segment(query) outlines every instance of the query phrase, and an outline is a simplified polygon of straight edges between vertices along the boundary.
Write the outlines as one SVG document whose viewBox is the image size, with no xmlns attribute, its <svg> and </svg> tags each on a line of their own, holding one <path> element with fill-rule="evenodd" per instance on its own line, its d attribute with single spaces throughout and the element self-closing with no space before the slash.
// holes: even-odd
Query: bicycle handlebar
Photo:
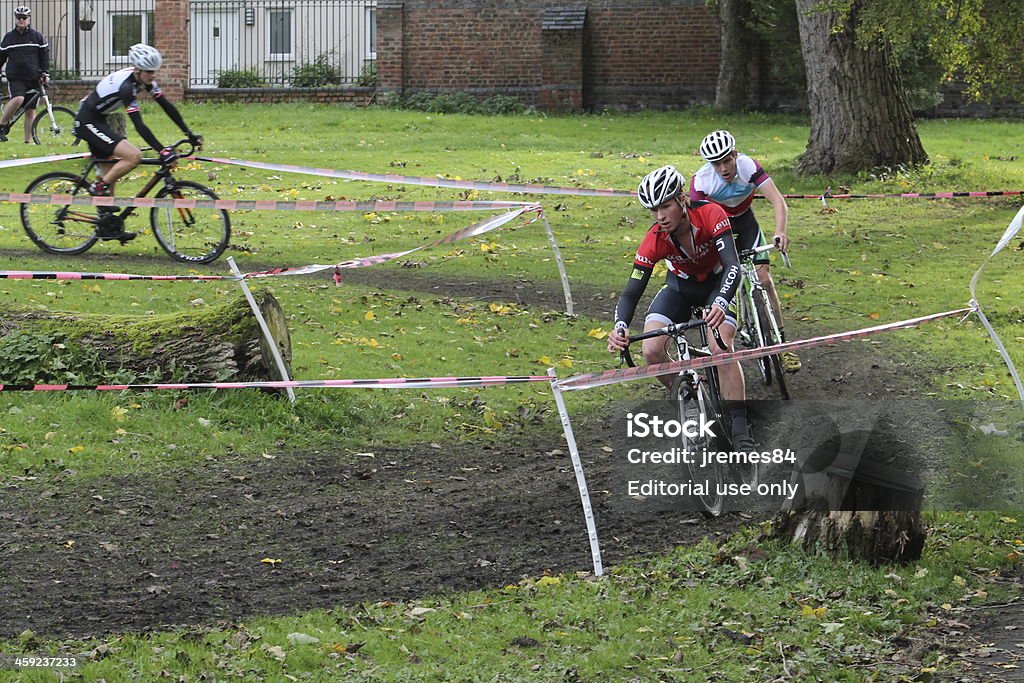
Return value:
<svg viewBox="0 0 1024 683">
<path fill-rule="evenodd" d="M 196 150 L 196 146 L 192 144 L 190 140 L 186 138 L 178 141 L 166 147 L 175 151 L 175 157 L 171 158 L 171 163 L 176 162 L 178 158 L 191 156 Z M 142 159 L 140 163 L 146 165 L 164 165 L 168 162 L 158 157 L 154 158 L 149 157 Z M 188 146 L 188 151 L 179 151 L 179 148 Z M 148 150 L 153 148 L 144 148 Z"/>
<path fill-rule="evenodd" d="M 791 262 L 786 251 L 780 250 L 775 243 L 769 243 L 761 246 L 743 250 L 738 253 L 741 260 L 748 260 L 759 254 L 774 250 L 778 250 L 782 258 L 785 267 L 792 268 Z"/>
<path fill-rule="evenodd" d="M 621 359 L 628 367 L 635 367 L 635 364 L 629 351 L 628 344 L 659 336 L 669 336 L 676 337 L 682 335 L 686 330 L 693 329 L 706 325 L 706 321 L 700 318 L 683 323 L 673 323 L 664 327 L 649 331 L 630 337 L 626 348 L 620 352 Z M 717 330 L 714 330 L 712 335 L 720 348 L 727 351 L 727 348 L 723 342 Z M 616 335 L 619 331 L 617 330 L 612 333 Z"/>
</svg>

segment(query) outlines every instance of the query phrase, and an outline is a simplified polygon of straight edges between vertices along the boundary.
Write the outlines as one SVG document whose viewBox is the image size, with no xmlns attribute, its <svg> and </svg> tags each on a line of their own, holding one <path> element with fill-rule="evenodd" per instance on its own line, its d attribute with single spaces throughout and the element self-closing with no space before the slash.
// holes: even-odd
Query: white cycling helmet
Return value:
<svg viewBox="0 0 1024 683">
<path fill-rule="evenodd" d="M 16 17 L 21 16 L 31 16 L 31 9 L 26 6 L 22 5 L 15 7 L 14 14 Z"/>
<path fill-rule="evenodd" d="M 641 204 L 648 209 L 652 210 L 669 200 L 677 197 L 682 189 L 683 185 L 683 179 L 680 173 L 671 165 L 666 165 L 651 172 L 640 182 L 637 193 Z"/>
<path fill-rule="evenodd" d="M 707 135 L 703 140 L 700 146 L 699 151 L 702 157 L 706 160 L 710 162 L 718 161 L 726 156 L 734 150 L 736 144 L 735 139 L 728 131 L 722 130 L 717 130 Z"/>
<path fill-rule="evenodd" d="M 162 58 L 159 52 L 154 48 L 148 45 L 139 43 L 134 45 L 129 49 L 128 56 L 129 62 L 134 66 L 144 71 L 154 71 L 160 68 L 162 63 Z"/>
</svg>

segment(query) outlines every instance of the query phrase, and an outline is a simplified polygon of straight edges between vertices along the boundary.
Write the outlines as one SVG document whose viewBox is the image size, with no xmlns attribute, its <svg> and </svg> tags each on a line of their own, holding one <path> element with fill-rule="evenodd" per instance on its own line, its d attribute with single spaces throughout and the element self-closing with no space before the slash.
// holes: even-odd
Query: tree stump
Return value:
<svg viewBox="0 0 1024 683">
<path fill-rule="evenodd" d="M 173 314 L 129 316 L 34 310 L 12 306 L 0 313 L 0 384 L 35 384 L 40 383 L 81 384 L 240 381 L 281 380 L 270 346 L 264 340 L 256 318 L 244 296 L 223 303 L 199 306 Z M 291 358 L 290 336 L 279 301 L 267 290 L 252 292 L 287 368 Z"/>
<path fill-rule="evenodd" d="M 913 562 L 920 558 L 926 535 L 920 513 L 924 487 L 917 477 L 909 473 L 913 457 L 904 447 L 889 423 L 881 422 L 870 429 L 838 430 L 825 437 L 819 447 L 794 470 L 792 483 L 798 487 L 798 495 L 775 516 L 768 535 L 799 546 L 808 551 L 868 561 L 874 564 Z"/>
</svg>

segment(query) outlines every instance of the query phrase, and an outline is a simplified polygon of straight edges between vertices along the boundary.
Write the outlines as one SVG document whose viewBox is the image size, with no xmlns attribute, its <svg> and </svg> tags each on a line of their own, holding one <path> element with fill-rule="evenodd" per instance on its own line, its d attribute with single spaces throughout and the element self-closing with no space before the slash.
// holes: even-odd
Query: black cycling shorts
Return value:
<svg viewBox="0 0 1024 683">
<path fill-rule="evenodd" d="M 39 85 L 37 81 L 13 79 L 8 81 L 9 91 L 9 95 L 11 98 L 24 96 L 28 90 L 38 90 Z M 36 102 L 33 102 L 31 108 L 35 109 Z M 39 101 L 37 97 L 35 101 Z"/>
<path fill-rule="evenodd" d="M 102 117 L 102 121 L 98 121 L 94 118 L 76 118 L 73 131 L 74 135 L 87 143 L 91 154 L 95 157 L 107 158 L 112 156 L 117 145 L 125 136 L 112 130 L 106 121 L 106 117 Z"/>
<path fill-rule="evenodd" d="M 684 279 L 670 273 L 666 276 L 669 280 L 656 295 L 650 305 L 645 320 L 645 329 L 648 322 L 657 321 L 663 325 L 685 323 L 691 318 L 693 308 L 698 306 L 709 307 L 719 295 L 722 274 L 712 274 L 703 282 L 698 282 L 694 279 Z M 737 324 L 734 304 L 730 303 L 726 311 L 726 322 L 735 328 Z"/>
<path fill-rule="evenodd" d="M 738 216 L 729 217 L 737 247 L 737 252 L 756 247 L 762 246 L 768 243 L 763 234 L 751 208 Z M 755 256 L 754 263 L 759 264 L 766 264 L 770 263 L 769 252 L 763 252 Z"/>
</svg>

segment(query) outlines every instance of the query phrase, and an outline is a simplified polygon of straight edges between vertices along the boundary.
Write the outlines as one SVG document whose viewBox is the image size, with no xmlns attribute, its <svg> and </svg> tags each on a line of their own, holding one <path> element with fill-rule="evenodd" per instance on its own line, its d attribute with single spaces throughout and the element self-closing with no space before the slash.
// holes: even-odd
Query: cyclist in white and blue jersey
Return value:
<svg viewBox="0 0 1024 683">
<path fill-rule="evenodd" d="M 784 198 L 772 179 L 757 161 L 737 151 L 735 138 L 727 131 L 719 130 L 706 135 L 700 146 L 701 156 L 708 162 L 691 177 L 689 198 L 693 201 L 711 201 L 721 206 L 730 218 L 739 251 L 763 245 L 766 241 L 754 214 L 752 206 L 755 191 L 759 191 L 773 207 L 775 222 L 774 243 L 785 252 L 789 244 L 787 229 L 788 208 Z M 770 270 L 768 252 L 754 257 L 760 281 L 767 291 L 784 339 L 782 311 Z M 788 372 L 797 372 L 801 367 L 801 362 L 795 352 L 780 353 L 783 368 Z"/>
</svg>

